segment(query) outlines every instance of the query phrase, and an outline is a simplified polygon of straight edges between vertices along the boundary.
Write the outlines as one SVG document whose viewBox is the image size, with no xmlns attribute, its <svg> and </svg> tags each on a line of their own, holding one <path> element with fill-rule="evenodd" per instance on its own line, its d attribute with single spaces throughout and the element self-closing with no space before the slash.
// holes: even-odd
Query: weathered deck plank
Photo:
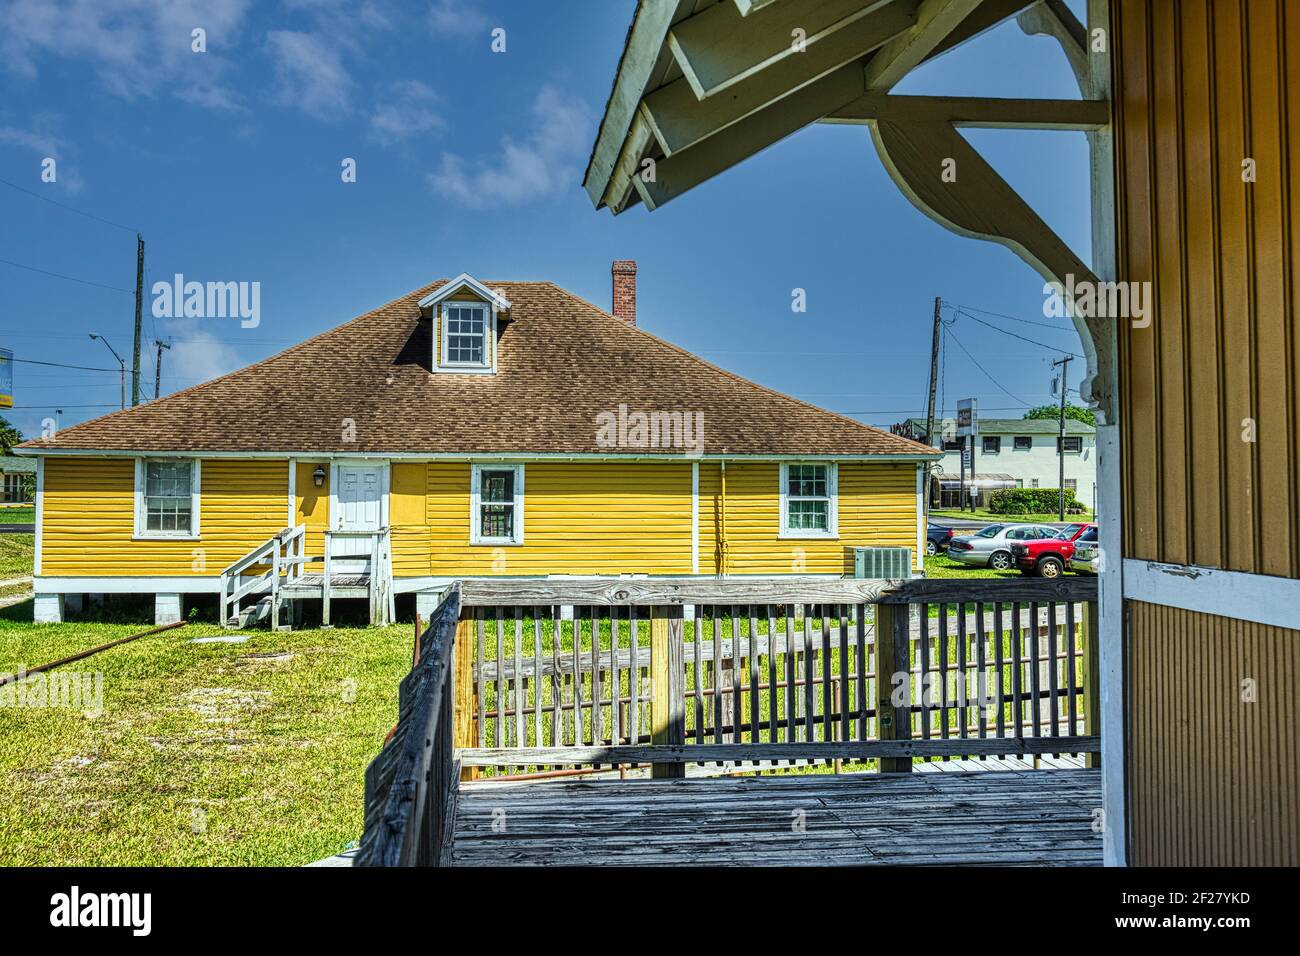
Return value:
<svg viewBox="0 0 1300 956">
<path fill-rule="evenodd" d="M 1062 769 L 963 773 L 815 775 L 663 780 L 604 780 L 463 784 L 457 806 L 451 861 L 454 865 L 789 865 L 951 864 L 966 865 L 1101 865 L 1101 835 L 1093 831 L 1093 816 L 1101 801 L 1100 774 L 1094 769 Z"/>
</svg>

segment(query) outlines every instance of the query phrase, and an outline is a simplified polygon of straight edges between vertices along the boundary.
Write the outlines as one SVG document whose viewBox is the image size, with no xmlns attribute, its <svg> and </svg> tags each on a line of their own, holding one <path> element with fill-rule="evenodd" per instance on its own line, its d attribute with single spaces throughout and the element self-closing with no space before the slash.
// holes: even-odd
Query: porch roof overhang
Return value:
<svg viewBox="0 0 1300 956">
<path fill-rule="evenodd" d="M 960 127 L 1073 130 L 1110 135 L 1109 73 L 1088 49 L 1086 30 L 1062 0 L 820 0 L 815 6 L 793 0 L 639 0 L 584 179 L 591 202 L 617 215 L 640 203 L 651 211 L 814 122 L 866 125 L 886 169 L 905 195 L 924 213 L 959 234 L 999 242 L 1020 255 L 1049 282 L 1070 289 L 1097 283 L 1093 272 L 956 130 Z M 914 68 L 963 44 L 1014 16 L 1024 33 L 1046 35 L 1058 42 L 1078 84 L 1082 99 L 1023 99 L 896 95 L 889 91 Z M 1083 314 L 1067 301 L 1081 335 L 1091 374 L 1081 390 L 1113 422 L 1110 356 L 1102 357 L 1114 319 Z M 962 170 L 955 180 L 941 177 L 944 159 Z"/>
</svg>

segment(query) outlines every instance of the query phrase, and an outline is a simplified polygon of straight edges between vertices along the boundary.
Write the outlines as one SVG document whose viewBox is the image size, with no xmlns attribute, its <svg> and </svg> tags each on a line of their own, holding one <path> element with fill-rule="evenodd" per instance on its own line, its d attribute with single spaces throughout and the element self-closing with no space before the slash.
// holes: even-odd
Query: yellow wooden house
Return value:
<svg viewBox="0 0 1300 956">
<path fill-rule="evenodd" d="M 613 269 L 615 315 L 546 282 L 481 282 L 468 275 L 433 283 L 248 368 L 138 407 L 87 422 L 20 446 L 18 453 L 37 456 L 36 619 L 54 622 L 89 594 L 154 593 L 159 622 L 178 618 L 185 595 L 220 594 L 222 619 L 235 624 L 260 606 L 279 625 L 281 604 L 319 598 L 327 622 L 332 599 L 368 598 L 374 621 L 390 620 L 398 596 L 413 593 L 426 606 L 449 579 L 480 576 L 852 574 L 855 548 L 885 548 L 897 575 L 922 570 L 924 540 L 921 475 L 933 449 L 795 400 L 713 366 L 635 325 L 635 263 L 618 262 Z"/>
</svg>

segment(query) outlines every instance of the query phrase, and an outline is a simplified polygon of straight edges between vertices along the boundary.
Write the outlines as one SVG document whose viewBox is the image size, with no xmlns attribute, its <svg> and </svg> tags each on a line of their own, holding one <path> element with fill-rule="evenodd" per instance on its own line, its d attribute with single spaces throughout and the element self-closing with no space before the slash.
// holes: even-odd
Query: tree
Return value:
<svg viewBox="0 0 1300 956">
<path fill-rule="evenodd" d="M 1095 416 L 1093 411 L 1088 408 L 1071 404 L 1067 404 L 1065 408 L 1065 418 L 1080 421 L 1095 427 Z M 1024 414 L 1024 419 L 1043 419 L 1058 420 L 1060 415 L 1060 406 L 1055 404 L 1034 407 Z"/>
<path fill-rule="evenodd" d="M 0 416 L 0 454 L 9 455 L 13 446 L 19 444 L 24 441 L 24 438 L 19 430 L 14 427 L 4 418 Z"/>
</svg>

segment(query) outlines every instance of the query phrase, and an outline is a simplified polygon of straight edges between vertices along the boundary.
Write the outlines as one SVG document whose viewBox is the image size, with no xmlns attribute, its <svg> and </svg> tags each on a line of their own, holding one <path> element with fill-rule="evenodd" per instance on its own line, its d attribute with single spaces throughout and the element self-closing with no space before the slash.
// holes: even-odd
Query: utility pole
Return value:
<svg viewBox="0 0 1300 956">
<path fill-rule="evenodd" d="M 934 423 L 941 324 L 941 298 L 936 295 L 934 303 L 932 341 L 929 380 L 926 433 L 927 442 L 933 445 Z M 932 463 L 926 462 L 924 470 L 924 507 L 928 517 L 931 471 Z M 942 440 L 939 447 L 942 448 Z"/>
<path fill-rule="evenodd" d="M 155 345 L 157 350 L 155 372 L 155 400 L 160 397 L 161 366 L 162 356 L 163 349 L 170 349 L 170 344 L 161 340 L 155 340 Z"/>
<path fill-rule="evenodd" d="M 134 334 L 131 401 L 133 407 L 139 404 L 142 313 L 144 274 L 144 241 L 141 234 L 137 233 L 137 270 L 135 300 Z"/>
<path fill-rule="evenodd" d="M 1058 428 L 1058 520 L 1064 522 L 1065 518 L 1065 491 L 1064 487 L 1065 457 L 1064 443 L 1065 433 L 1065 411 L 1067 391 L 1067 381 L 1068 365 L 1071 360 L 1071 356 L 1066 356 L 1052 363 L 1053 368 L 1060 366 L 1061 370 L 1059 382 L 1060 396 L 1060 406 Z"/>
</svg>

